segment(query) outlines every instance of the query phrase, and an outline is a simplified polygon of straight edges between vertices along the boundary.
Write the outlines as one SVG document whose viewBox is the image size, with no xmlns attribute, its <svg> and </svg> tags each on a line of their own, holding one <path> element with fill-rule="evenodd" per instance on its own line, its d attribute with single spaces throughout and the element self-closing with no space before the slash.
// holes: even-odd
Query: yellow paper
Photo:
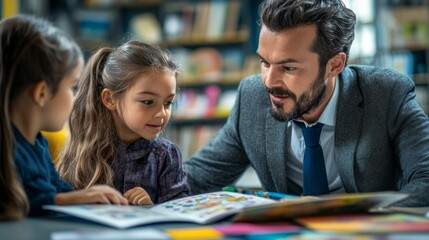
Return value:
<svg viewBox="0 0 429 240">
<path fill-rule="evenodd" d="M 164 231 L 168 234 L 169 234 L 172 239 L 220 239 L 224 236 L 213 228 L 209 227 L 197 227 L 195 228 L 188 228 L 168 229 Z"/>
</svg>

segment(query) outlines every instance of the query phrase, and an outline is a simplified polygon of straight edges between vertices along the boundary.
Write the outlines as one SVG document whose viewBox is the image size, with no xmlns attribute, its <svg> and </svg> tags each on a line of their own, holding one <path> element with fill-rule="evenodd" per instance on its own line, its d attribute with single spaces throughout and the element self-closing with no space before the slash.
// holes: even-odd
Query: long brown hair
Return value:
<svg viewBox="0 0 429 240">
<path fill-rule="evenodd" d="M 55 94 L 61 81 L 77 64 L 82 55 L 80 50 L 74 41 L 67 35 L 59 30 L 48 22 L 31 16 L 19 15 L 0 21 L 0 28 L 0 123 L 1 127 L 0 142 L 0 220 L 7 220 L 19 219 L 27 214 L 29 209 L 28 200 L 16 171 L 14 160 L 14 140 L 10 116 L 11 102 L 29 86 L 42 80 L 46 81 L 51 92 Z"/>
<path fill-rule="evenodd" d="M 172 60 L 166 51 L 156 46 L 139 41 L 130 41 L 115 49 L 106 47 L 100 49 L 90 58 L 78 85 L 78 90 L 73 108 L 69 119 L 70 135 L 69 141 L 65 144 L 57 167 L 61 177 L 76 189 L 84 189 L 96 184 L 104 184 L 113 185 L 112 162 L 117 153 L 116 146 L 118 140 L 112 114 L 103 104 L 101 98 L 101 93 L 104 88 L 110 89 L 116 98 L 120 98 L 134 83 L 136 78 L 140 73 L 150 70 L 171 71 L 177 76 L 178 67 Z"/>
</svg>

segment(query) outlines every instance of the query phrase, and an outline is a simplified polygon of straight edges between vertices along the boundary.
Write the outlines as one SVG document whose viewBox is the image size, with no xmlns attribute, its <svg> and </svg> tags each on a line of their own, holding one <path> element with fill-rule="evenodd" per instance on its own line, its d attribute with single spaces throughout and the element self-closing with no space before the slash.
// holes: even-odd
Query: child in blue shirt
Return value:
<svg viewBox="0 0 429 240">
<path fill-rule="evenodd" d="M 73 191 L 72 187 L 61 179 L 54 167 L 48 148 L 46 139 L 41 135 L 40 131 L 56 131 L 62 128 L 70 113 L 73 102 L 73 89 L 81 73 L 83 62 L 82 53 L 74 41 L 68 36 L 46 21 L 35 17 L 20 15 L 4 19 L 0 23 L 0 87 L 1 107 L 0 111 L 1 123 L 0 196 L 0 219 L 20 219 L 27 214 L 34 216 L 47 213 L 41 207 L 46 204 L 64 205 L 68 204 L 101 203 L 128 204 L 126 199 L 118 192 L 112 188 L 105 185 L 78 191 Z"/>
<path fill-rule="evenodd" d="M 168 123 L 171 115 L 172 105 L 176 97 L 176 79 L 178 72 L 178 67 L 164 50 L 156 46 L 137 41 L 130 41 L 117 48 L 103 47 L 90 58 L 78 87 L 76 101 L 72 111 L 69 123 L 70 131 L 70 141 L 65 144 L 59 163 L 58 168 L 60 175 L 76 189 L 81 189 L 98 183 L 111 185 L 124 194 L 130 204 L 140 205 L 164 202 L 176 198 L 187 196 L 189 191 L 182 165 L 181 153 L 175 144 L 159 136 Z"/>
</svg>

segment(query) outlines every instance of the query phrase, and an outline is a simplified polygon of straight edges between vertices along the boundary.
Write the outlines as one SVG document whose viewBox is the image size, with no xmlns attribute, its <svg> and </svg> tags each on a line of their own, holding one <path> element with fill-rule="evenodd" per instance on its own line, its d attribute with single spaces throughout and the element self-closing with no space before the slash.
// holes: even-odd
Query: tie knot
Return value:
<svg viewBox="0 0 429 240">
<path fill-rule="evenodd" d="M 321 123 L 320 122 L 315 125 L 311 127 L 306 127 L 304 123 L 296 121 L 295 122 L 302 130 L 306 147 L 314 147 L 319 145 L 320 136 L 322 127 L 325 125 Z"/>
</svg>

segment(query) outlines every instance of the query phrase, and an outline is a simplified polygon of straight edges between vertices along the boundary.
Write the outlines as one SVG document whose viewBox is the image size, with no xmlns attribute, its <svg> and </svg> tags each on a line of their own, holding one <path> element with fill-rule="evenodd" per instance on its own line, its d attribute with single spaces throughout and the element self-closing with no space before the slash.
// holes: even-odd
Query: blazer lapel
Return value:
<svg viewBox="0 0 429 240">
<path fill-rule="evenodd" d="M 286 175 L 286 154 L 285 150 L 286 146 L 285 142 L 285 138 L 287 122 L 276 121 L 271 115 L 269 107 L 266 111 L 266 137 L 265 141 L 266 145 L 267 160 L 268 166 L 277 192 L 287 192 Z"/>
<path fill-rule="evenodd" d="M 347 192 L 354 192 L 358 191 L 355 181 L 354 164 L 355 154 L 361 132 L 364 114 L 363 101 L 356 78 L 356 76 L 349 68 L 345 68 L 338 79 L 339 86 L 340 90 L 337 111 L 335 134 L 335 161 L 344 187 Z"/>
</svg>

